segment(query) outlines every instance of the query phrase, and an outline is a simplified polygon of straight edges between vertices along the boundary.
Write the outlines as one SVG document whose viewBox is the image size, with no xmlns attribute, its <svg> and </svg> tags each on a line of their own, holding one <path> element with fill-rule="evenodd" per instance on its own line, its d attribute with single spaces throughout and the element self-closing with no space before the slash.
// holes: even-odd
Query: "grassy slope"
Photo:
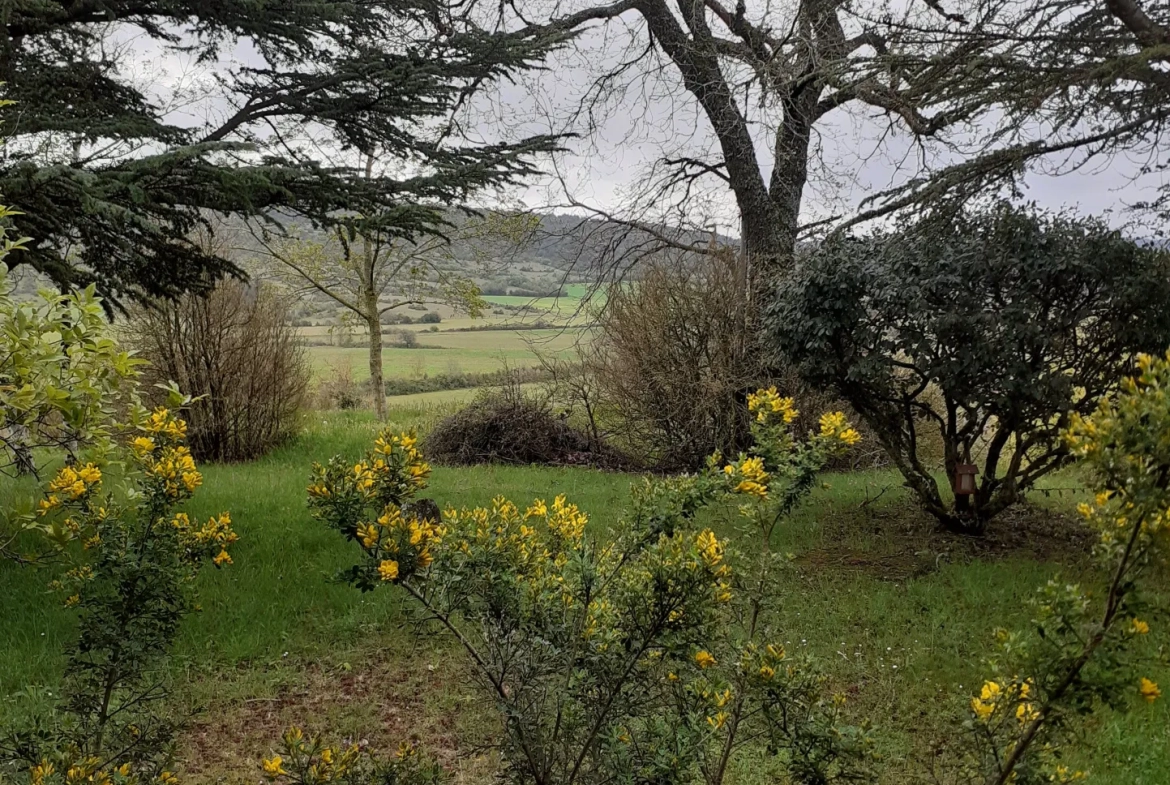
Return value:
<svg viewBox="0 0 1170 785">
<path fill-rule="evenodd" d="M 357 455 L 375 431 L 364 415 L 316 414 L 301 441 L 251 465 L 206 467 L 206 482 L 192 510 L 203 515 L 230 508 L 241 536 L 233 567 L 201 577 L 203 611 L 187 623 L 179 647 L 180 701 L 210 709 L 199 716 L 183 747 L 191 780 L 256 781 L 255 760 L 290 721 L 387 744 L 417 733 L 455 767 L 457 779 L 480 783 L 494 764 L 471 748 L 491 734 L 495 721 L 464 678 L 464 662 L 449 645 L 404 626 L 399 599 L 391 590 L 367 595 L 330 582 L 330 575 L 354 556 L 343 541 L 307 517 L 303 494 L 308 464 L 338 452 Z M 850 705 L 877 718 L 882 750 L 887 757 L 922 759 L 931 742 L 953 725 L 982 674 L 993 628 L 1026 623 L 1026 599 L 1060 566 L 1045 559 L 1062 559 L 1070 576 L 1083 571 L 1068 544 L 982 552 L 977 546 L 926 536 L 927 525 L 909 509 L 895 477 L 886 471 L 837 475 L 780 537 L 779 548 L 797 557 L 780 593 L 776 618 L 789 649 L 815 651 L 831 671 L 833 688 L 850 694 Z M 54 685 L 71 629 L 70 617 L 44 589 L 46 575 L 0 563 L 0 696 L 0 718 L 20 709 L 12 694 L 26 683 Z M 519 500 L 564 492 L 592 514 L 595 531 L 618 523 L 631 477 L 577 469 L 496 467 L 436 470 L 431 494 L 442 503 L 482 504 L 499 492 Z M 1170 766 L 1170 713 L 1165 700 L 1123 717 L 1106 714 L 1088 735 L 1099 747 L 1086 757 L 1099 782 L 1133 785 L 1163 783 Z M 413 424 L 435 413 L 430 409 L 394 410 L 401 424 Z M 761 769 L 737 771 L 737 783 L 771 782 Z M 1165 621 L 1157 618 L 1148 646 L 1166 646 Z M 904 782 L 904 770 L 895 765 L 889 783 Z M 1170 669 L 1149 674 L 1170 684 Z M 714 525 L 726 532 L 728 524 L 715 515 Z"/>
</svg>

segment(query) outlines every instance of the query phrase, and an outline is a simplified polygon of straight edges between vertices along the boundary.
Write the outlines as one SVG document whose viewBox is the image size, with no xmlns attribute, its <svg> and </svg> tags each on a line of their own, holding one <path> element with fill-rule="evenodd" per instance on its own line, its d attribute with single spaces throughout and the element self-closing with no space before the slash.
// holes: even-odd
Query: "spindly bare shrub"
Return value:
<svg viewBox="0 0 1170 785">
<path fill-rule="evenodd" d="M 129 329 L 130 342 L 151 365 L 142 374 L 147 383 L 175 381 L 182 391 L 196 398 L 187 413 L 191 451 L 199 460 L 236 461 L 252 459 L 266 453 L 294 434 L 308 385 L 308 369 L 285 303 L 273 290 L 230 280 L 219 285 L 207 296 L 187 296 L 139 310 L 132 317 Z"/>
<path fill-rule="evenodd" d="M 737 259 L 730 254 L 713 254 L 697 262 L 673 263 L 662 260 L 648 266 L 639 281 L 611 291 L 594 342 L 581 353 L 582 369 L 587 378 L 590 421 L 626 452 L 665 470 L 697 470 L 716 451 L 731 455 L 748 448 L 752 440 L 746 395 L 760 387 L 775 386 L 794 400 L 801 411 L 812 412 L 845 408 L 835 392 L 807 386 L 784 359 L 761 344 L 759 329 Z M 884 457 L 867 428 L 858 449 L 837 459 L 840 468 L 885 462 Z M 794 432 L 803 435 L 818 427 L 814 417 L 801 416 L 792 424 Z"/>
<path fill-rule="evenodd" d="M 720 256 L 685 266 L 658 261 L 648 266 L 638 282 L 613 289 L 599 318 L 599 328 L 590 363 L 608 410 L 631 447 L 665 469 L 698 468 L 715 449 L 732 455 L 750 444 L 749 418 L 743 401 L 766 373 L 747 324 L 744 289 L 736 273 L 734 258 Z"/>
</svg>

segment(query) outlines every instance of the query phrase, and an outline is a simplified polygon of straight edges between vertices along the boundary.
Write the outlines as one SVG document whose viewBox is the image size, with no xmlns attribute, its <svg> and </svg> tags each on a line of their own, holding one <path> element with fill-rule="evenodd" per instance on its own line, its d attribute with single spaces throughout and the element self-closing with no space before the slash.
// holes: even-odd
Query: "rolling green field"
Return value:
<svg viewBox="0 0 1170 785">
<path fill-rule="evenodd" d="M 498 762 L 481 748 L 497 731 L 496 719 L 466 676 L 467 664 L 450 643 L 409 622 L 404 599 L 391 589 L 364 595 L 331 579 L 357 555 L 343 539 L 307 516 L 304 491 L 310 463 L 337 453 L 359 455 L 377 430 L 363 414 L 315 413 L 298 441 L 250 465 L 205 466 L 205 484 L 190 509 L 201 516 L 229 509 L 241 537 L 231 567 L 200 575 L 202 611 L 186 621 L 175 662 L 176 710 L 196 712 L 180 748 L 184 780 L 194 783 L 258 781 L 258 761 L 288 723 L 389 747 L 414 736 L 436 751 L 458 782 L 489 783 Z M 968 700 L 985 673 L 995 627 L 1026 625 L 1033 590 L 1053 575 L 1088 581 L 1085 539 L 1068 519 L 1052 516 L 1078 501 L 1076 493 L 1035 500 L 1046 507 L 1007 516 L 988 543 L 940 536 L 908 502 L 898 477 L 887 470 L 830 475 L 807 507 L 777 535 L 776 548 L 792 554 L 775 613 L 791 651 L 815 653 L 829 672 L 831 690 L 848 694 L 850 711 L 878 718 L 876 733 L 889 785 L 901 785 L 923 770 L 935 742 L 958 731 Z M 73 618 L 45 588 L 51 574 L 1 562 L 0 724 L 31 711 L 58 687 L 63 648 L 71 641 Z M 592 514 L 591 531 L 598 536 L 620 524 L 632 476 L 581 469 L 530 467 L 436 468 L 430 493 L 440 504 L 479 505 L 502 493 L 520 502 L 563 492 Z M 1170 709 L 1161 701 L 1122 715 L 1103 711 L 1085 730 L 1083 759 L 1072 761 L 1111 785 L 1157 785 L 1170 769 Z M 443 401 L 393 408 L 395 425 L 424 427 L 446 409 Z M 1170 643 L 1162 615 L 1144 645 L 1156 660 Z M 749 765 L 733 774 L 736 785 L 770 785 L 774 782 Z M 715 511 L 704 519 L 725 535 L 737 536 L 725 511 Z M 1149 676 L 1170 684 L 1165 659 Z M 1049 487 L 1075 487 L 1076 476 L 1061 475 Z"/>
<path fill-rule="evenodd" d="M 525 296 L 509 295 L 486 295 L 482 298 L 489 303 L 521 307 L 528 307 L 544 311 L 549 314 L 566 317 L 574 315 L 581 310 L 582 302 L 589 294 L 590 287 L 585 284 L 570 284 L 565 286 L 562 296 L 556 297 L 533 298 Z M 594 304 L 597 304 L 602 295 L 596 294 L 593 298 Z"/>
<path fill-rule="evenodd" d="M 573 357 L 577 344 L 591 340 L 588 309 L 582 307 L 589 288 L 582 283 L 566 286 L 566 296 L 555 298 L 492 296 L 484 298 L 490 303 L 529 307 L 522 315 L 511 310 L 498 315 L 490 313 L 475 319 L 454 313 L 448 308 L 437 306 L 432 309 L 444 316 L 440 325 L 416 324 L 393 326 L 390 330 L 408 330 L 417 334 L 419 347 L 406 349 L 394 346 L 395 336 L 391 333 L 384 335 L 383 373 L 387 379 L 415 379 L 437 375 L 486 374 L 509 368 L 526 368 L 539 365 L 538 355 L 562 358 Z M 363 382 L 369 379 L 368 353 L 363 344 L 366 335 L 356 330 L 348 338 L 349 346 L 338 345 L 344 340 L 327 324 L 297 328 L 308 344 L 306 351 L 314 381 L 332 378 L 348 370 L 354 381 Z M 505 326 L 531 324 L 539 320 L 559 325 L 553 328 L 509 330 Z M 485 325 L 501 329 L 482 329 Z"/>
<path fill-rule="evenodd" d="M 451 375 L 494 372 L 506 368 L 522 368 L 539 365 L 537 353 L 564 358 L 572 357 L 577 342 L 590 339 L 588 331 L 550 329 L 546 330 L 492 330 L 461 332 L 421 332 L 418 337 L 419 347 L 408 349 L 386 346 L 383 351 L 383 367 L 386 378 L 418 378 L 440 374 Z M 369 380 L 368 350 L 359 345 L 350 347 L 328 346 L 310 346 L 306 348 L 313 376 L 318 379 L 336 375 L 338 369 L 348 366 L 356 382 Z"/>
</svg>

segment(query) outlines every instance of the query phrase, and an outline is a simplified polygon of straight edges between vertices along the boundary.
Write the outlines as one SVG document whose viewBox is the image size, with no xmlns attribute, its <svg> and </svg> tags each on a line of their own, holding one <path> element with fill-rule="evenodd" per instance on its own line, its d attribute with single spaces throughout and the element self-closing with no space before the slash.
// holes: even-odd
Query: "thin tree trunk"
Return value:
<svg viewBox="0 0 1170 785">
<path fill-rule="evenodd" d="M 380 422 L 385 422 L 387 415 L 386 398 L 383 373 L 382 341 L 381 328 L 378 311 L 376 294 L 372 293 L 367 294 L 366 311 L 366 316 L 369 335 L 369 363 L 371 386 L 374 401 L 376 416 Z"/>
</svg>

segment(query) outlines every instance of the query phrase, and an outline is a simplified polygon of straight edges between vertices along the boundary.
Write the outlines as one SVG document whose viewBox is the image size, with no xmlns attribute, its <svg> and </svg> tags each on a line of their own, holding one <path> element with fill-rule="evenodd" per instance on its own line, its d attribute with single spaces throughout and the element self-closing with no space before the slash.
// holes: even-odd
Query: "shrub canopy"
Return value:
<svg viewBox="0 0 1170 785">
<path fill-rule="evenodd" d="M 1161 352 L 1170 342 L 1170 261 L 1166 252 L 1128 240 L 1101 222 L 1031 212 L 1002 203 L 988 210 L 922 224 L 902 233 L 832 239 L 805 260 L 772 300 L 765 323 L 777 346 L 796 362 L 807 381 L 835 388 L 869 424 L 926 509 L 951 529 L 979 533 L 990 518 L 1019 499 L 1038 479 L 1064 463 L 1069 454 L 1059 435 L 1073 412 L 1089 412 L 1097 399 L 1113 390 L 1135 351 Z M 946 476 L 952 477 L 958 463 L 981 463 L 977 493 L 950 505 L 934 474 L 939 467 L 922 458 L 923 439 L 931 429 L 942 436 Z"/>
<path fill-rule="evenodd" d="M 135 311 L 127 331 L 136 350 L 151 364 L 143 373 L 144 380 L 156 386 L 171 381 L 195 398 L 187 411 L 191 452 L 198 460 L 237 461 L 258 458 L 296 434 L 309 380 L 303 349 L 291 324 L 286 302 L 271 289 L 225 280 L 206 296 L 191 294 Z M 153 403 L 162 403 L 157 392 Z"/>
</svg>

